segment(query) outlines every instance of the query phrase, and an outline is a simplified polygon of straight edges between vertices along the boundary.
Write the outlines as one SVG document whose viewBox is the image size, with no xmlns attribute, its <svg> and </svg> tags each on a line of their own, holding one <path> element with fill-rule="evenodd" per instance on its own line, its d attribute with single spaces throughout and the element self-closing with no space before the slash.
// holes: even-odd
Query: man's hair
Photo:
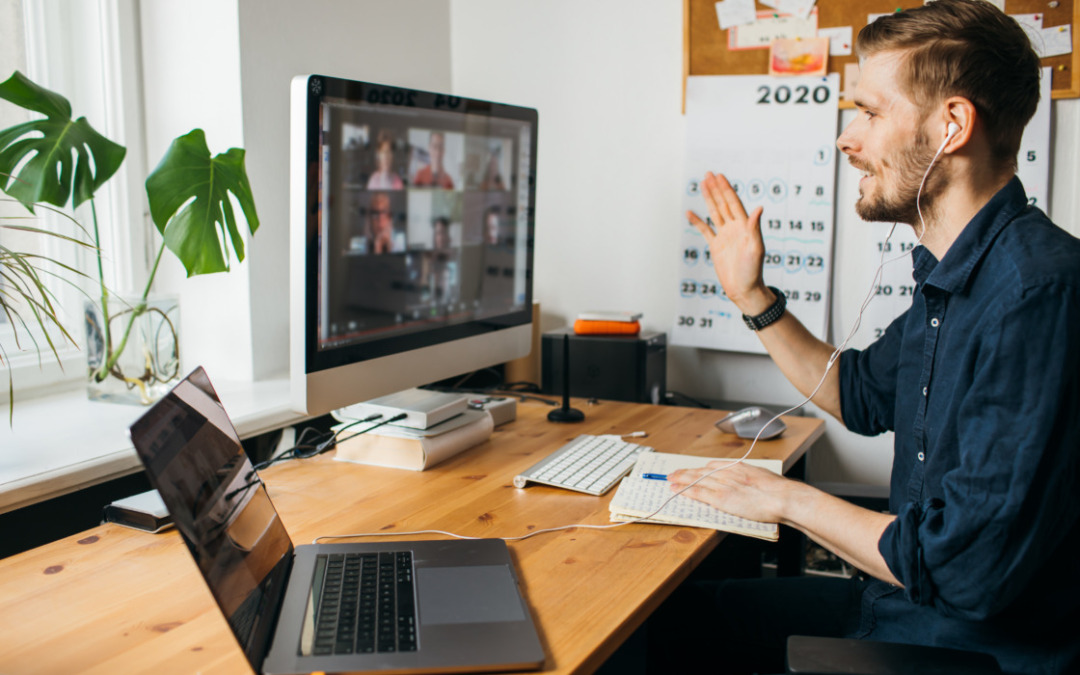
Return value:
<svg viewBox="0 0 1080 675">
<path fill-rule="evenodd" d="M 902 51 L 904 61 L 901 72 L 905 94 L 923 110 L 951 96 L 959 96 L 970 100 L 985 128 L 993 159 L 1015 168 L 1023 130 L 1034 114 L 1039 100 L 1040 61 L 1033 49 L 1028 36 L 1018 23 L 984 0 L 935 0 L 924 6 L 883 16 L 860 30 L 855 47 L 860 60 L 881 52 Z"/>
</svg>

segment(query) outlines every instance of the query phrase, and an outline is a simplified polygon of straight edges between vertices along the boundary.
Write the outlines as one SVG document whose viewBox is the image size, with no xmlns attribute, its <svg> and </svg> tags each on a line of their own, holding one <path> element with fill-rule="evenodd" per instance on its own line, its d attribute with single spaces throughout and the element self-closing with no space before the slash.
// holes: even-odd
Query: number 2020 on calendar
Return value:
<svg viewBox="0 0 1080 675">
<path fill-rule="evenodd" d="M 826 337 L 833 249 L 838 77 L 706 76 L 688 77 L 686 109 L 686 156 L 683 189 L 683 213 L 689 210 L 708 220 L 710 215 L 700 185 L 707 171 L 725 175 L 742 200 L 748 213 L 762 206 L 761 228 L 765 245 L 764 276 L 766 284 L 781 289 L 787 297 L 787 306 L 815 336 Z M 678 278 L 671 288 L 677 299 L 672 344 L 744 352 L 765 353 L 755 335 L 745 327 L 741 314 L 719 285 L 706 241 L 684 216 L 680 218 Z"/>
</svg>

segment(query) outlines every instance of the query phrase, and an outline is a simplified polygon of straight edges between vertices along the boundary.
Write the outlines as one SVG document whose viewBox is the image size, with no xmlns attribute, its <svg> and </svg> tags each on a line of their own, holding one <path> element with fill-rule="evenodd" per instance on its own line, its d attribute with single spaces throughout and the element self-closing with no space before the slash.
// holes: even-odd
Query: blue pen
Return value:
<svg viewBox="0 0 1080 675">
<path fill-rule="evenodd" d="M 657 480 L 666 481 L 668 477 L 666 474 L 646 473 L 642 474 L 642 479 Z"/>
</svg>

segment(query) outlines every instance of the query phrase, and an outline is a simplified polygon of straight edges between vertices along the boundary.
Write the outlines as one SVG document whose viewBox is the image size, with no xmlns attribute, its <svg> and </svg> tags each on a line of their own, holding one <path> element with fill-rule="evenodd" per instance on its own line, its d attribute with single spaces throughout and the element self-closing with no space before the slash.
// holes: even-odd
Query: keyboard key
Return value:
<svg viewBox="0 0 1080 675">
<path fill-rule="evenodd" d="M 413 651 L 418 649 L 416 625 L 411 551 L 371 554 L 334 554 L 326 557 L 326 572 L 319 604 L 313 653 L 321 655 L 332 654 Z"/>
</svg>

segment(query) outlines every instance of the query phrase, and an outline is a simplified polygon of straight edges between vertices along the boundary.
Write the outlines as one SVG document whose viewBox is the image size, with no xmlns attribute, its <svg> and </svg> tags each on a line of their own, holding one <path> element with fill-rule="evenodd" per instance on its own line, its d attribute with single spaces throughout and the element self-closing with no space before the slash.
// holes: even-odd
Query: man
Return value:
<svg viewBox="0 0 1080 675">
<path fill-rule="evenodd" d="M 744 517 L 788 524 L 855 565 L 865 576 L 851 581 L 816 578 L 750 580 L 682 590 L 668 607 L 695 617 L 714 616 L 716 623 L 688 627 L 713 650 L 708 659 L 677 665 L 683 654 L 672 646 L 672 672 L 687 672 L 708 661 L 714 673 L 746 656 L 745 668 L 782 672 L 784 640 L 791 634 L 846 636 L 974 650 L 993 654 L 1006 672 L 1043 673 L 1076 672 L 1080 665 L 1080 640 L 1074 631 L 1080 617 L 1080 422 L 1080 243 L 1029 205 L 1014 173 L 1021 136 L 1037 105 L 1039 62 L 1020 26 L 982 0 L 937 0 L 917 9 L 884 16 L 862 30 L 856 44 L 862 71 L 854 93 L 857 115 L 836 143 L 862 173 L 856 210 L 865 220 L 909 223 L 921 240 L 912 257 L 917 290 L 912 306 L 866 351 L 846 350 L 833 364 L 833 348 L 811 335 L 762 281 L 761 208 L 749 215 L 724 177 L 707 174 L 702 186 L 712 223 L 689 216 L 708 242 L 718 277 L 728 297 L 755 323 L 760 339 L 785 376 L 806 396 L 858 434 L 896 431 L 889 514 L 865 510 L 808 486 L 749 466 L 677 472 L 670 477 L 674 491 L 699 481 L 685 494 Z"/>
</svg>

